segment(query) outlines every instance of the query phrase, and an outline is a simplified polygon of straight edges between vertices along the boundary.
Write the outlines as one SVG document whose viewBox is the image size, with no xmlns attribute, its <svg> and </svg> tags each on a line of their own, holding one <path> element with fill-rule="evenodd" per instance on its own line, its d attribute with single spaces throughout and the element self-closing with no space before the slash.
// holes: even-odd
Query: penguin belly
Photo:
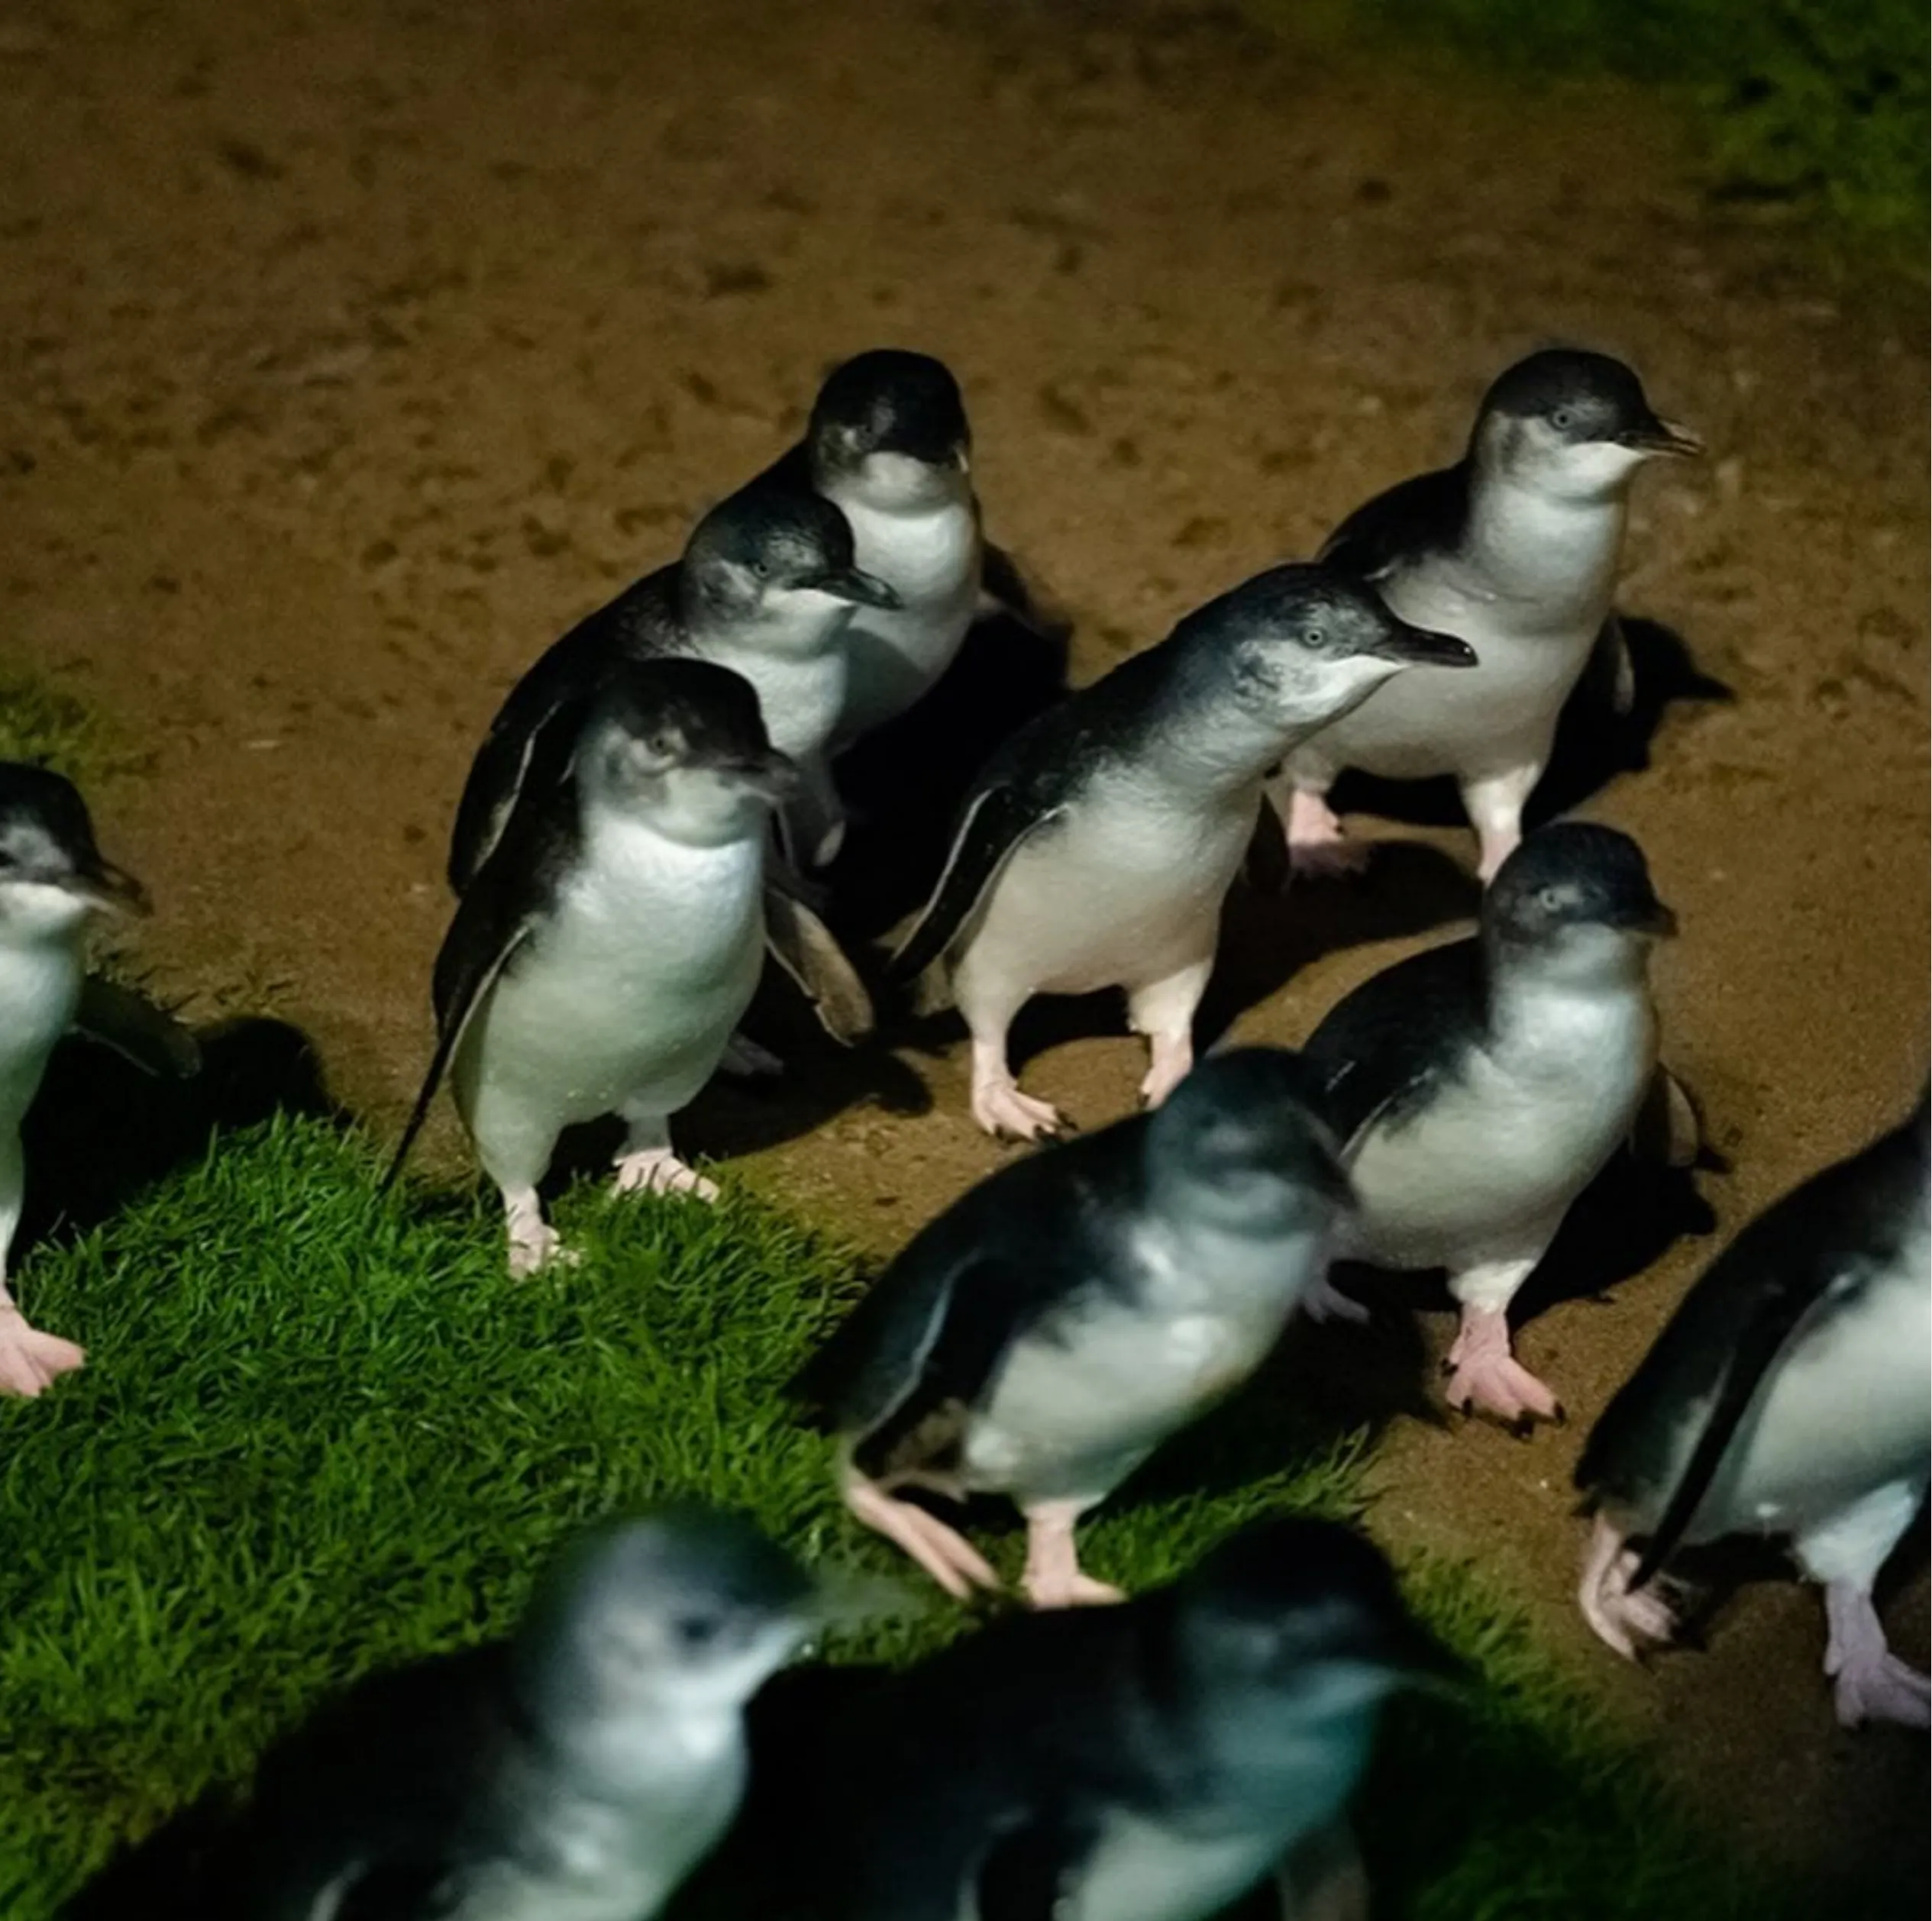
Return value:
<svg viewBox="0 0 1932 1921">
<path fill-rule="evenodd" d="M 1223 902 L 1248 846 L 1253 812 L 1220 802 L 1193 809 L 1185 798 L 1093 793 L 1075 802 L 1072 813 L 1022 844 L 995 883 L 977 927 L 961 951 L 958 972 L 993 972 L 1032 991 L 1080 994 L 1105 987 L 1146 986 L 1212 957 L 1217 944 Z"/>
<path fill-rule="evenodd" d="M 71 1026 L 79 1001 L 83 974 L 77 947 L 73 941 L 51 936 L 29 943 L 0 947 L 0 1128 L 17 1129 L 36 1096 L 53 1047 Z"/>
<path fill-rule="evenodd" d="M 822 649 L 802 655 L 753 649 L 716 649 L 706 656 L 750 680 L 758 696 L 761 714 L 773 747 L 796 761 L 822 755 L 835 734 L 844 705 L 849 670 L 839 638 Z"/>
<path fill-rule="evenodd" d="M 1605 571 L 1579 590 L 1559 581 L 1553 589 L 1528 584 L 1522 596 L 1489 590 L 1458 564 L 1423 565 L 1378 586 L 1390 609 L 1410 623 L 1464 638 L 1478 656 L 1473 670 L 1414 667 L 1376 689 L 1361 705 L 1320 731 L 1290 758 L 1291 769 L 1320 770 L 1330 777 L 1349 767 L 1384 778 L 1475 777 L 1506 772 L 1546 757 L 1562 705 L 1584 670 L 1611 605 L 1612 576 Z"/>
<path fill-rule="evenodd" d="M 1223 1832 L 1200 1832 L 1117 1810 L 1110 1816 L 1084 1869 L 1054 1910 L 1060 1921 L 1211 1921 L 1274 1871 L 1286 1845 L 1278 1824 L 1263 1822 Z"/>
<path fill-rule="evenodd" d="M 680 1110 L 707 1082 L 757 986 L 763 960 L 762 851 L 756 842 L 699 849 L 669 843 L 638 830 L 625 830 L 604 859 L 565 880 L 553 912 L 510 962 L 466 1032 L 454 1064 L 457 1102 L 480 1145 L 500 1128 L 513 1137 L 596 1119 L 632 1101 L 664 1115 Z"/>
<path fill-rule="evenodd" d="M 1866 1298 L 1842 1307 L 1827 1301 L 1813 1310 L 1760 1385 L 1686 1536 L 1691 1542 L 1707 1542 L 1733 1532 L 1802 1535 L 1840 1516 L 1864 1497 L 1887 1486 L 1924 1486 L 1932 1457 L 1932 1290 L 1926 1279 L 1927 1242 L 1920 1238 L 1914 1267 L 1892 1270 L 1874 1282 Z M 1687 1454 L 1698 1424 L 1687 1419 L 1679 1452 Z"/>
<path fill-rule="evenodd" d="M 1362 1209 L 1348 1236 L 1350 1254 L 1395 1270 L 1457 1267 L 1540 1254 L 1556 1222 L 1630 1132 L 1655 1061 L 1655 1025 L 1646 996 L 1635 993 L 1593 1006 L 1597 996 L 1580 1000 L 1569 1020 L 1550 1022 L 1532 1045 L 1539 1057 L 1533 1067 L 1483 1048 L 1472 1049 L 1450 1077 L 1414 1111 L 1368 1125 L 1349 1157 Z"/>
<path fill-rule="evenodd" d="M 844 745 L 906 710 L 942 675 L 958 651 L 973 619 L 980 588 L 981 536 L 971 500 L 953 501 L 927 512 L 901 514 L 884 512 L 853 499 L 836 499 L 852 528 L 856 565 L 890 584 L 903 603 L 897 609 L 858 607 L 845 631 L 850 674 L 839 737 Z"/>
</svg>

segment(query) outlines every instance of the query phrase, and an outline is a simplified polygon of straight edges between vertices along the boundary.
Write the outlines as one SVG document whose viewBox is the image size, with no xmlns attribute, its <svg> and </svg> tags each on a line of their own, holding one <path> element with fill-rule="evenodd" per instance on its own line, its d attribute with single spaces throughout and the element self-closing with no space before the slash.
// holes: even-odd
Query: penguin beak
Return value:
<svg viewBox="0 0 1932 1921">
<path fill-rule="evenodd" d="M 772 749 L 764 754 L 714 763 L 716 771 L 777 806 L 784 802 L 798 790 L 802 778 L 797 766 L 787 756 Z"/>
<path fill-rule="evenodd" d="M 1646 905 L 1636 910 L 1622 923 L 1632 931 L 1653 938 L 1665 939 L 1675 937 L 1678 931 L 1678 921 L 1673 910 L 1654 896 Z"/>
<path fill-rule="evenodd" d="M 1375 657 L 1410 664 L 1424 664 L 1446 667 L 1471 667 L 1478 664 L 1478 656 L 1466 642 L 1455 636 L 1413 627 L 1403 622 L 1391 621 L 1390 634 L 1365 651 Z"/>
<path fill-rule="evenodd" d="M 1704 452 L 1704 444 L 1700 437 L 1685 428 L 1653 415 L 1647 423 L 1619 437 L 1622 445 L 1646 454 L 1676 457 L 1693 457 Z"/>
<path fill-rule="evenodd" d="M 152 913 L 151 904 L 145 889 L 133 876 L 98 857 L 79 865 L 72 873 L 61 877 L 55 882 L 69 893 L 101 911 L 144 917 Z"/>
<path fill-rule="evenodd" d="M 900 595 L 884 580 L 855 567 L 829 569 L 800 584 L 851 604 L 887 610 L 898 609 L 903 605 Z"/>
</svg>

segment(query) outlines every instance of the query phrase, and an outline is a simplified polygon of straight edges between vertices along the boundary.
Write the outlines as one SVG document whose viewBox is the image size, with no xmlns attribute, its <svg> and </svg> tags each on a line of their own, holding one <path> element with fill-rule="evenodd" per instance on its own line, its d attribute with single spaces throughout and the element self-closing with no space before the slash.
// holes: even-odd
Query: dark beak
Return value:
<svg viewBox="0 0 1932 1921">
<path fill-rule="evenodd" d="M 1649 454 L 1688 458 L 1702 454 L 1705 448 L 1701 437 L 1682 427 L 1653 415 L 1646 424 L 1620 436 L 1622 445 Z"/>
<path fill-rule="evenodd" d="M 884 580 L 853 567 L 828 569 L 801 583 L 855 605 L 889 610 L 899 609 L 903 603 L 896 591 Z"/>
<path fill-rule="evenodd" d="M 715 763 L 717 772 L 736 780 L 774 805 L 783 804 L 796 792 L 803 780 L 799 768 L 790 757 L 773 749 L 762 754 Z"/>
<path fill-rule="evenodd" d="M 1673 938 L 1678 931 L 1678 922 L 1673 909 L 1653 896 L 1646 905 L 1635 910 L 1620 923 L 1633 932 L 1660 939 Z"/>
<path fill-rule="evenodd" d="M 1391 632 L 1366 651 L 1377 657 L 1412 664 L 1425 664 L 1450 668 L 1473 667 L 1478 663 L 1477 654 L 1465 641 L 1452 635 L 1413 627 L 1401 622 L 1391 622 Z"/>
<path fill-rule="evenodd" d="M 55 883 L 102 911 L 145 917 L 153 912 L 146 889 L 134 877 L 97 856 L 79 865 L 72 873 L 60 877 Z"/>
</svg>

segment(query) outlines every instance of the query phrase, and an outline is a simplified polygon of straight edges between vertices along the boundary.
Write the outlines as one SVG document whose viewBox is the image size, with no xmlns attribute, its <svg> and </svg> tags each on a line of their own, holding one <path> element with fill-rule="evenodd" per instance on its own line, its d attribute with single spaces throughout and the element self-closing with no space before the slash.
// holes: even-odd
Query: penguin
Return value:
<svg viewBox="0 0 1932 1921">
<path fill-rule="evenodd" d="M 512 1273 L 529 1274 L 559 1251 L 537 1193 L 564 1128 L 618 1112 L 629 1130 L 617 1164 L 616 1190 L 686 1193 L 711 1200 L 718 1190 L 672 1151 L 668 1122 L 711 1078 L 758 984 L 765 943 L 766 851 L 772 814 L 796 785 L 793 764 L 770 746 L 753 689 L 739 674 L 709 661 L 676 657 L 610 662 L 575 738 L 564 777 L 529 784 L 458 906 L 435 965 L 437 1046 L 388 1178 L 396 1180 L 447 1069 L 463 1122 L 504 1199 Z"/>
<path fill-rule="evenodd" d="M 186 1078 L 198 1070 L 199 1051 L 187 1031 L 126 990 L 86 974 L 85 943 L 88 924 L 101 913 L 146 915 L 150 907 L 141 884 L 101 855 L 86 802 L 64 776 L 35 766 L 0 761 L 0 1393 L 32 1398 L 85 1362 L 81 1347 L 30 1325 L 7 1287 L 7 1261 L 23 1209 L 24 1173 L 21 1130 L 57 1043 L 71 1030 L 104 1041 L 150 1073 Z"/>
<path fill-rule="evenodd" d="M 1532 832 L 1504 863 L 1482 899 L 1478 933 L 1412 955 L 1369 978 L 1326 1015 L 1304 1045 L 1326 1118 L 1342 1147 L 1359 1202 L 1340 1254 L 1397 1271 L 1445 1268 L 1462 1316 L 1447 1393 L 1452 1406 L 1488 1412 L 1527 1433 L 1535 1420 L 1562 1418 L 1556 1396 L 1512 1355 L 1507 1306 L 1549 1248 L 1570 1206 L 1639 1125 L 1658 1075 L 1659 1025 L 1648 975 L 1652 944 L 1675 932 L 1675 918 L 1656 894 L 1642 851 L 1628 836 L 1604 825 L 1564 821 Z"/>
<path fill-rule="evenodd" d="M 1824 1664 L 1840 1725 L 1885 1719 L 1924 1729 L 1932 1718 L 1927 1678 L 1890 1653 L 1871 1595 L 1878 1574 L 1924 1503 L 1932 1473 L 1932 1241 L 1928 1232 L 1928 1145 L 1932 1144 L 1932 1095 L 1924 1091 L 1908 1119 L 1872 1145 L 1811 1178 L 1752 1220 L 1705 1271 L 1592 1431 L 1575 1474 L 1595 1519 L 1578 1599 L 1598 1638 L 1623 1656 L 1673 1638 L 1678 1622 L 1658 1580 L 1679 1548 L 1740 1533 L 1784 1538 L 1806 1577 L 1824 1587 L 1830 1635 Z"/>
<path fill-rule="evenodd" d="M 1365 700 L 1390 678 L 1418 663 L 1467 669 L 1476 657 L 1464 641 L 1408 626 L 1373 595 L 1324 567 L 1282 567 L 1258 576 L 1187 615 L 1167 638 L 1021 728 L 995 755 L 969 790 L 936 890 L 894 957 L 894 971 L 909 980 L 925 973 L 927 1004 L 956 1003 L 972 1033 L 971 1112 L 986 1131 L 1030 1140 L 1065 1125 L 1053 1107 L 1020 1091 L 1009 1067 L 1006 1039 L 1012 1019 L 1033 994 L 1125 988 L 1130 1026 L 1149 1039 L 1152 1061 L 1140 1093 L 1156 1106 L 1189 1070 L 1192 1019 L 1213 967 L 1223 899 L 1249 847 L 1268 773 L 1294 742 Z"/>
<path fill-rule="evenodd" d="M 780 1676 L 753 1722 L 754 1781 L 745 1826 L 726 1852 L 761 1852 L 789 1885 L 758 1913 L 786 1913 L 798 1883 L 815 1891 L 816 1913 L 863 1921 L 1211 1921 L 1251 1891 L 1275 1883 L 1296 1921 L 1365 1910 L 1366 1884 L 1348 1826 L 1348 1808 L 1373 1754 L 1383 1706 L 1404 1688 L 1461 1691 L 1465 1670 L 1408 1612 L 1384 1557 L 1352 1529 L 1323 1521 L 1273 1517 L 1228 1537 L 1178 1579 L 1113 1609 L 1004 1616 L 905 1671 L 793 1693 Z"/>
<path fill-rule="evenodd" d="M 869 603 L 843 631 L 850 668 L 836 744 L 842 749 L 908 710 L 944 676 L 978 614 L 1003 609 L 1035 629 L 1045 624 L 1010 558 L 984 540 L 980 506 L 971 480 L 971 435 L 958 380 L 942 361 L 920 352 L 880 348 L 860 354 L 836 366 L 820 386 L 803 437 L 769 471 L 791 486 L 809 486 L 839 509 L 850 525 L 858 564 L 893 589 L 897 604 Z"/>
<path fill-rule="evenodd" d="M 1020 1508 L 1029 1528 L 1024 1591 L 1036 1607 L 1116 1599 L 1078 1567 L 1074 1528 L 1161 1443 L 1242 1384 L 1274 1346 L 1302 1292 L 1323 1271 L 1334 1228 L 1351 1204 L 1331 1139 L 1307 1105 L 1314 1090 L 1300 1061 L 1284 1051 L 1253 1048 L 1214 1055 L 1182 1083 L 1165 1107 L 1000 1168 L 915 1236 L 792 1385 L 835 1432 L 839 1490 L 851 1513 L 899 1546 L 955 1598 L 999 1584 L 990 1565 L 955 1529 L 897 1492 L 910 1486 L 953 1497 L 1002 1493 Z"/>
<path fill-rule="evenodd" d="M 1630 703 L 1630 664 L 1611 606 L 1633 477 L 1649 460 L 1701 454 L 1698 438 L 1654 413 L 1636 374 L 1620 360 L 1598 353 L 1549 350 L 1516 363 L 1488 388 L 1462 460 L 1399 484 L 1355 511 L 1331 535 L 1318 557 L 1376 590 L 1403 619 L 1462 636 L 1478 654 L 1478 671 L 1452 681 L 1430 673 L 1409 677 L 1297 747 L 1270 785 L 1296 870 L 1332 871 L 1356 865 L 1362 851 L 1346 841 L 1325 796 L 1346 769 L 1400 780 L 1453 775 L 1480 843 L 1479 874 L 1488 882 L 1521 837 L 1521 812 L 1547 764 L 1563 704 L 1600 644 L 1613 654 L 1619 705 Z"/>
<path fill-rule="evenodd" d="M 70 1921 L 648 1921 L 722 1836 L 738 1810 L 748 1771 L 744 1710 L 758 1686 L 793 1655 L 816 1624 L 813 1584 L 794 1561 L 736 1515 L 676 1506 L 593 1531 L 548 1570 L 511 1637 L 370 1675 L 321 1707 L 263 1756 L 244 1795 L 207 1804 L 111 1865 L 68 1907 Z"/>
<path fill-rule="evenodd" d="M 855 564 L 852 531 L 842 513 L 806 485 L 776 473 L 751 483 L 712 509 L 696 526 L 679 560 L 648 576 L 557 640 L 511 690 L 472 764 L 456 816 L 447 868 L 452 891 L 464 893 L 499 838 L 526 780 L 545 768 L 552 732 L 567 747 L 584 704 L 614 661 L 692 654 L 737 670 L 756 689 L 773 744 L 799 766 L 802 786 L 781 819 L 793 864 L 809 868 L 831 860 L 843 836 L 843 815 L 830 772 L 830 742 L 844 707 L 849 657 L 841 633 L 858 607 L 894 609 L 900 602 L 891 586 Z"/>
</svg>

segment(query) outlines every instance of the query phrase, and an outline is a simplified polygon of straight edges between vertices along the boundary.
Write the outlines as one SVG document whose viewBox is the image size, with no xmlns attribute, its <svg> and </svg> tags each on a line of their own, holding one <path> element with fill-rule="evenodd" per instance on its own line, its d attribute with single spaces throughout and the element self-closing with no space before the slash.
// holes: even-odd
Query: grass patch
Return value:
<svg viewBox="0 0 1932 1921">
<path fill-rule="evenodd" d="M 559 1216 L 585 1261 L 555 1280 L 509 1281 L 493 1209 L 445 1196 L 381 1200 L 369 1145 L 317 1122 L 283 1119 L 234 1138 L 80 1241 L 36 1250 L 22 1278 L 34 1319 L 88 1345 L 90 1366 L 39 1404 L 0 1406 L 0 1490 L 8 1544 L 0 1562 L 0 1913 L 40 1921 L 89 1869 L 212 1781 L 241 1773 L 265 1742 L 320 1695 L 373 1666 L 502 1632 L 551 1549 L 589 1518 L 676 1491 L 745 1508 L 808 1558 L 897 1576 L 903 1565 L 837 1509 L 822 1440 L 796 1426 L 777 1390 L 858 1283 L 845 1256 L 787 1219 L 738 1195 L 714 1209 L 570 1194 Z M 1383 1755 L 1369 1841 L 1400 1913 L 1423 1921 L 1478 1917 L 1769 1916 L 1773 1904 L 1741 1897 L 1653 1789 L 1643 1764 L 1608 1742 L 1466 1571 L 1431 1564 L 1411 1580 L 1418 1604 L 1491 1684 L 1479 1710 L 1404 1713 Z M 1345 1513 L 1358 1503 L 1359 1448 L 1293 1438 L 1292 1419 L 1262 1395 L 1194 1438 L 1184 1473 L 1165 1472 L 1090 1530 L 1092 1565 L 1136 1587 L 1167 1577 L 1249 1514 L 1271 1508 Z M 896 1655 L 938 1645 L 961 1616 L 925 1588 L 909 1586 L 903 1613 L 840 1652 Z M 1258 1425 L 1271 1470 L 1239 1482 L 1214 1471 L 1217 1450 L 1254 1448 Z M 995 1545 L 1010 1571 L 1019 1543 L 1013 1534 Z"/>
<path fill-rule="evenodd" d="M 86 793 L 89 783 L 111 769 L 110 751 L 99 722 L 84 702 L 37 673 L 0 667 L 0 760 L 21 762 L 53 769 L 74 781 Z"/>
<path fill-rule="evenodd" d="M 1714 188 L 1727 197 L 1799 202 L 1924 274 L 1928 195 L 1928 66 L 1932 47 L 1924 0 L 1247 0 L 1252 14 L 1287 31 L 1307 31 L 1311 19 L 1378 51 L 1432 47 L 1520 79 L 1610 73 L 1665 89 L 1694 115 L 1704 138 Z"/>
</svg>

